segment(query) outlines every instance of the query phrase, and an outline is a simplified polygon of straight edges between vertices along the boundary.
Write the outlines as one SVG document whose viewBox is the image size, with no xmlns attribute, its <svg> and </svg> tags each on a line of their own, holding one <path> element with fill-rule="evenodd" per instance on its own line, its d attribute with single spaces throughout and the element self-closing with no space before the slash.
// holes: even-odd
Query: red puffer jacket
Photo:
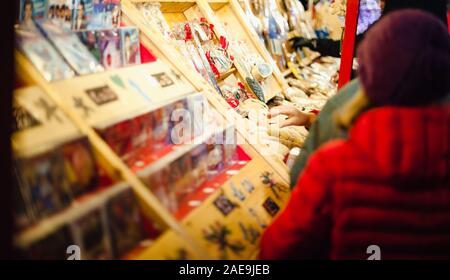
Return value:
<svg viewBox="0 0 450 280">
<path fill-rule="evenodd" d="M 420 108 L 383 107 L 369 111 L 360 116 L 350 131 L 349 139 L 330 142 L 319 149 L 310 159 L 293 192 L 288 206 L 262 236 L 260 258 L 264 259 L 319 258 L 344 259 L 366 259 L 370 256 L 366 252 L 368 245 L 378 245 L 381 252 L 381 259 L 405 259 L 450 258 L 450 105 Z"/>
</svg>

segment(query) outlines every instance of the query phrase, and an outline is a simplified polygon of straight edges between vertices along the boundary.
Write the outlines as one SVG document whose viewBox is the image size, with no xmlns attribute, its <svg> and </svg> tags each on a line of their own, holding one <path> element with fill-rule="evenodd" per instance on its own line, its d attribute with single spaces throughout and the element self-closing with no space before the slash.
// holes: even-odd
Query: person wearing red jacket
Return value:
<svg viewBox="0 0 450 280">
<path fill-rule="evenodd" d="M 359 75 L 363 90 L 358 93 L 354 100 L 347 104 L 338 118 L 343 125 L 351 125 L 348 140 L 334 140 L 324 145 L 311 156 L 299 179 L 286 208 L 263 235 L 260 245 L 260 259 L 367 259 L 370 246 L 379 248 L 381 259 L 423 259 L 450 258 L 450 105 L 444 100 L 450 89 L 450 38 L 445 26 L 437 19 L 428 13 L 417 10 L 402 10 L 386 16 L 369 31 L 358 49 Z M 353 120 L 355 103 L 360 107 L 369 103 L 374 106 Z"/>
</svg>

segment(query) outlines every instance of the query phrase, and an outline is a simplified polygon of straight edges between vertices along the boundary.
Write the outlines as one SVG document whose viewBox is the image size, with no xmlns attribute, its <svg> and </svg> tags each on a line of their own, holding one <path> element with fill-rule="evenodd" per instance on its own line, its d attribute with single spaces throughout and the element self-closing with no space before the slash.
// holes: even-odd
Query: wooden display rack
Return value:
<svg viewBox="0 0 450 280">
<path fill-rule="evenodd" d="M 264 60 L 272 66 L 273 72 L 272 76 L 267 83 L 269 83 L 272 90 L 277 90 L 283 92 L 289 87 L 278 67 L 252 27 L 250 25 L 247 20 L 244 12 L 238 0 L 196 0 L 197 3 L 200 9 L 204 12 L 207 19 L 209 21 L 219 28 L 215 29 L 219 36 L 221 35 L 225 36 L 229 35 L 231 38 L 241 40 L 247 43 L 252 52 L 258 53 Z"/>
<path fill-rule="evenodd" d="M 82 135 L 86 136 L 92 145 L 97 160 L 110 176 L 129 185 L 138 197 L 143 211 L 147 217 L 161 226 L 165 232 L 149 246 L 131 254 L 126 258 L 135 259 L 178 259 L 182 258 L 197 259 L 223 258 L 228 259 L 246 259 L 254 257 L 258 250 L 258 241 L 262 231 L 282 209 L 289 197 L 287 173 L 279 172 L 269 160 L 253 150 L 252 146 L 246 144 L 240 145 L 245 149 L 253 152 L 249 153 L 251 158 L 242 169 L 232 170 L 225 182 L 195 209 L 179 221 L 165 208 L 149 189 L 109 146 L 94 129 L 99 125 L 106 125 L 111 118 L 119 117 L 115 121 L 127 118 L 130 111 L 145 112 L 146 108 L 157 108 L 179 96 L 188 96 L 196 90 L 192 85 L 211 90 L 195 74 L 189 82 L 184 78 L 191 75 L 172 67 L 162 61 L 93 74 L 55 82 L 46 82 L 40 74 L 22 54 L 16 52 L 16 76 L 23 85 L 35 85 L 41 88 L 49 98 L 74 125 Z M 89 118 L 74 106 L 72 97 L 85 95 L 86 89 L 105 85 L 106 82 L 119 95 L 117 100 L 103 107 L 95 107 L 98 114 Z M 166 89 L 149 86 L 149 82 L 143 80 L 146 76 L 165 71 L 174 81 L 174 85 Z M 119 76 L 124 80 L 132 76 L 151 100 L 147 100 L 126 84 L 123 88 L 111 84 L 112 76 Z M 233 243 L 240 248 L 230 251 L 226 248 L 220 251 L 220 237 L 225 230 L 227 241 Z M 222 213 L 213 205 L 222 202 L 225 195 L 233 209 L 226 213 Z M 23 238 L 37 234 L 42 227 L 28 233 Z M 222 98 L 212 98 L 213 93 L 207 94 L 213 104 Z M 125 186 L 119 185 L 110 190 L 114 193 Z M 55 217 L 50 223 L 57 223 L 63 218 Z M 72 215 L 70 210 L 64 215 Z M 111 195 L 107 192 L 101 196 Z M 149 29 L 145 29 L 143 33 L 147 33 Z M 234 198 L 240 193 L 239 199 Z"/>
<path fill-rule="evenodd" d="M 157 2 L 161 4 L 161 10 L 169 25 L 177 22 L 204 17 L 215 26 L 214 30 L 217 36 L 227 36 L 226 32 L 219 20 L 214 14 L 213 9 L 221 8 L 221 11 L 228 11 L 225 17 L 229 15 L 235 17 L 235 23 L 239 25 L 238 29 L 246 31 L 236 33 L 245 34 L 238 39 L 246 41 L 249 47 L 262 56 L 264 60 L 273 66 L 273 75 L 268 80 L 269 92 L 275 93 L 284 91 L 287 86 L 286 82 L 265 48 L 259 43 L 256 33 L 246 25 L 244 16 L 238 2 L 232 1 L 213 0 L 210 4 L 203 0 L 122 0 L 122 19 L 126 25 L 137 26 L 140 30 L 140 39 L 142 44 L 149 49 L 160 59 L 166 62 L 189 81 L 197 91 L 203 91 L 214 108 L 230 122 L 235 122 L 240 137 L 244 138 L 246 143 L 242 145 L 246 152 L 252 156 L 265 155 L 264 157 L 285 182 L 289 182 L 288 168 L 285 163 L 275 156 L 269 154 L 269 147 L 262 143 L 254 143 L 255 137 L 251 132 L 254 124 L 238 115 L 229 105 L 202 76 L 191 68 L 175 47 L 168 43 L 159 30 L 147 23 L 134 4 L 145 2 Z M 236 70 L 232 69 L 231 72 L 243 73 L 238 66 Z M 234 73 L 226 73 L 229 75 Z"/>
</svg>

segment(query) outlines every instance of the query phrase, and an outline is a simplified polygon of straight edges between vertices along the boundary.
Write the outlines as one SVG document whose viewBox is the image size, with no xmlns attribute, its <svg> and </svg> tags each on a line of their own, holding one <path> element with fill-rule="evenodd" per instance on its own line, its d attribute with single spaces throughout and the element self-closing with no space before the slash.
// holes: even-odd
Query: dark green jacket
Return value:
<svg viewBox="0 0 450 280">
<path fill-rule="evenodd" d="M 337 125 L 333 117 L 334 113 L 339 109 L 357 93 L 360 88 L 360 84 L 358 79 L 354 79 L 341 89 L 336 95 L 329 99 L 317 117 L 314 123 L 309 130 L 309 134 L 302 149 L 298 160 L 294 164 L 291 171 L 291 187 L 295 186 L 299 176 L 304 168 L 311 154 L 317 150 L 322 144 L 334 139 L 346 139 L 348 130 Z"/>
</svg>

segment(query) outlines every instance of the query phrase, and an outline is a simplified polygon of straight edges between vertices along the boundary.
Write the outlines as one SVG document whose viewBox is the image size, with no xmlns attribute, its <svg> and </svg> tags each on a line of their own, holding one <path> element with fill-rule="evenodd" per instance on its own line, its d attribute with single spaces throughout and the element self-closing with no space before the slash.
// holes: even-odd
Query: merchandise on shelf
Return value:
<svg viewBox="0 0 450 280">
<path fill-rule="evenodd" d="M 93 14 L 90 22 L 87 27 L 89 29 L 112 28 L 116 28 L 120 26 L 121 17 L 120 4 L 120 0 L 95 0 L 93 6 Z"/>
<path fill-rule="evenodd" d="M 38 27 L 53 44 L 77 74 L 81 75 L 103 71 L 103 68 L 92 55 L 86 47 L 75 34 L 49 21 L 45 21 L 41 22 L 38 22 Z"/>
<path fill-rule="evenodd" d="M 22 28 L 23 26 L 16 28 L 15 35 L 16 33 L 16 44 L 19 50 L 31 61 L 34 66 L 42 75 L 47 81 L 54 81 L 69 78 L 74 76 L 74 72 L 60 55 L 53 45 L 49 43 L 41 33 L 37 29 L 34 25 L 30 25 L 30 28 Z"/>
<path fill-rule="evenodd" d="M 131 27 L 125 27 L 120 29 L 120 33 L 122 52 L 122 58 L 124 66 L 136 65 L 141 63 L 140 51 L 139 36 L 139 32 L 137 28 Z"/>
<path fill-rule="evenodd" d="M 47 1 L 45 0 L 20 0 L 19 7 L 18 21 L 22 24 L 27 25 L 31 23 L 33 19 L 38 20 L 45 19 L 47 15 Z"/>
<path fill-rule="evenodd" d="M 138 244 L 144 237 L 141 213 L 138 206 L 138 202 L 133 194 L 132 190 L 128 189 L 112 197 L 106 204 L 106 209 L 108 218 L 108 224 L 111 237 L 112 252 L 115 258 L 119 258 L 138 245 Z"/>
<path fill-rule="evenodd" d="M 102 64 L 105 69 L 113 69 L 122 67 L 124 64 L 124 58 L 122 52 L 122 46 L 121 37 L 119 29 L 113 29 L 107 30 L 95 31 L 98 46 L 100 51 L 100 55 L 98 61 Z M 84 33 L 89 33 L 94 31 L 84 31 Z"/>
</svg>

